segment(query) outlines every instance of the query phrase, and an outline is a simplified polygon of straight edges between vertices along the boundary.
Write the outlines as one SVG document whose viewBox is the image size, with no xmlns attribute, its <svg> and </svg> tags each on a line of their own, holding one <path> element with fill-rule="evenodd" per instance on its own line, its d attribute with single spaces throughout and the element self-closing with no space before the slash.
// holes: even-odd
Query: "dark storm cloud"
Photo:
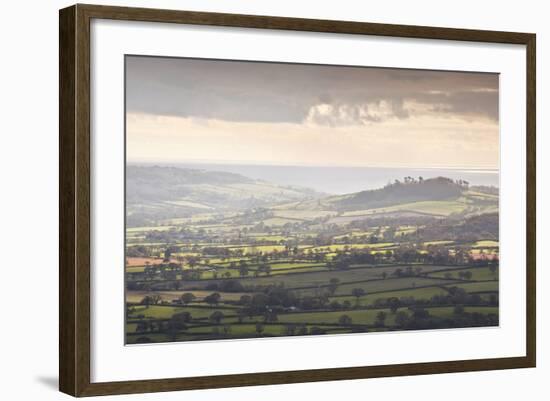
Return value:
<svg viewBox="0 0 550 401">
<path fill-rule="evenodd" d="M 293 64 L 218 61 L 209 60 L 142 57 L 127 57 L 127 111 L 132 112 L 241 122 L 301 123 L 308 119 L 316 123 L 326 125 L 356 125 L 383 121 L 390 118 L 406 119 L 411 115 L 404 105 L 405 101 L 426 105 L 426 112 L 463 117 L 468 119 L 487 118 L 498 121 L 498 74 L 385 69 L 377 68 L 320 66 Z M 317 113 L 315 108 L 323 105 L 330 106 Z"/>
</svg>

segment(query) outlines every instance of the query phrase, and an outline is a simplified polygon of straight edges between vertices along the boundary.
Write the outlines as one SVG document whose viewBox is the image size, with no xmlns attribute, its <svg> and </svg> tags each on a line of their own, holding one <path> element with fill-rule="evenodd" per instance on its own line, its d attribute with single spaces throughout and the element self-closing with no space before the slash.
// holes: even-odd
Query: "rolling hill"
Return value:
<svg viewBox="0 0 550 401">
<path fill-rule="evenodd" d="M 385 216 L 422 216 L 445 217 L 453 215 L 462 216 L 470 216 L 498 212 L 498 189 L 493 187 L 470 187 L 465 181 L 455 181 L 441 176 L 433 179 L 419 180 L 408 178 L 404 181 L 397 181 L 382 188 L 343 195 L 332 196 L 311 200 L 300 201 L 272 207 L 275 216 L 284 217 L 292 213 L 296 216 L 302 211 L 304 215 L 309 214 L 313 211 L 330 217 L 329 223 L 339 224 L 367 218 Z"/>
<path fill-rule="evenodd" d="M 441 177 L 426 179 L 414 179 L 408 176 L 402 181 L 398 180 L 381 188 L 342 195 L 326 195 L 307 188 L 279 185 L 233 173 L 174 167 L 129 165 L 127 169 L 126 191 L 127 195 L 127 222 L 129 227 L 138 226 L 165 219 L 231 212 L 238 212 L 236 219 L 247 224 L 262 221 L 267 225 L 274 226 L 303 221 L 323 220 L 328 223 L 341 224 L 376 217 L 410 217 L 418 216 L 447 217 L 452 216 L 465 217 L 498 212 L 498 187 L 469 186 L 467 182 Z M 257 216 L 258 210 L 263 210 L 261 219 Z"/>
<path fill-rule="evenodd" d="M 145 224 L 147 221 L 177 217 L 199 213 L 227 211 L 232 210 L 236 211 L 282 203 L 316 198 L 322 195 L 310 189 L 278 185 L 232 173 L 173 167 L 128 165 L 126 171 L 126 199 L 128 226 Z"/>
</svg>

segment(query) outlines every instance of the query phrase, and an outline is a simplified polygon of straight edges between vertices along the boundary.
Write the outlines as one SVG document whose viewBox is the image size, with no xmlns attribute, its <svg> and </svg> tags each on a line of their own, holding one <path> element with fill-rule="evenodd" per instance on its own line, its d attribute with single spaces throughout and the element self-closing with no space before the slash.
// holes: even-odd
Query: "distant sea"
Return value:
<svg viewBox="0 0 550 401">
<path fill-rule="evenodd" d="M 499 186 L 499 170 L 479 169 L 390 168 L 368 167 L 336 167 L 302 166 L 255 165 L 239 164 L 193 163 L 142 163 L 149 165 L 168 165 L 176 167 L 200 169 L 236 173 L 250 178 L 263 180 L 282 185 L 300 186 L 310 188 L 320 192 L 335 194 L 343 194 L 379 188 L 397 179 L 402 180 L 405 176 L 429 178 L 443 177 L 466 180 L 472 185 L 478 185 Z"/>
</svg>

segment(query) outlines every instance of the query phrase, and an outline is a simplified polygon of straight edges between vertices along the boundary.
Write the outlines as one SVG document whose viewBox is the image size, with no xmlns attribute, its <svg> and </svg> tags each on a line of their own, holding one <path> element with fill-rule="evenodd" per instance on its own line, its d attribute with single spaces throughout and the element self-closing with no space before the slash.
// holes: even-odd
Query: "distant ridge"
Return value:
<svg viewBox="0 0 550 401">
<path fill-rule="evenodd" d="M 402 181 L 398 180 L 379 189 L 363 191 L 357 193 L 330 198 L 326 201 L 339 210 L 347 211 L 350 210 L 379 208 L 398 204 L 425 201 L 453 200 L 461 196 L 463 192 L 468 189 L 468 183 L 465 181 L 454 181 L 448 178 L 440 177 L 425 180 L 421 178 L 417 179 L 411 177 L 407 177 Z"/>
<path fill-rule="evenodd" d="M 242 210 L 274 204 L 316 198 L 322 195 L 310 189 L 291 186 L 273 184 L 265 181 L 252 179 L 239 174 L 226 172 L 164 166 L 148 166 L 128 165 L 126 169 L 126 201 L 127 221 L 129 226 L 142 225 L 152 221 L 194 214 L 202 212 L 210 212 L 234 210 Z"/>
<path fill-rule="evenodd" d="M 408 215 L 431 216 L 439 217 L 453 215 L 469 216 L 498 212 L 498 188 L 489 186 L 470 186 L 466 180 L 439 177 L 426 179 L 409 177 L 389 183 L 381 188 L 356 192 L 343 195 L 326 195 L 307 188 L 281 185 L 248 177 L 235 173 L 168 166 L 142 166 L 128 165 L 126 172 L 126 211 L 128 226 L 143 226 L 167 219 L 205 214 L 235 212 L 248 214 L 264 208 L 272 210 L 271 214 L 288 219 L 300 211 L 299 216 L 307 214 L 312 216 L 331 215 L 330 222 L 341 223 L 384 215 L 389 216 Z"/>
</svg>

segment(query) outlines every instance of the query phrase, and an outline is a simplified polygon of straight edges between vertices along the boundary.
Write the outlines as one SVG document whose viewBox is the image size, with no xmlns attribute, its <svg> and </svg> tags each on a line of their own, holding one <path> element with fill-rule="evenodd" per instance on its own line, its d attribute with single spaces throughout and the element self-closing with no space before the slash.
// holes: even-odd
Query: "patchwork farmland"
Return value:
<svg viewBox="0 0 550 401">
<path fill-rule="evenodd" d="M 127 207 L 128 221 L 133 225 L 126 230 L 126 343 L 137 343 L 328 334 L 491 326 L 499 325 L 498 199 L 493 188 L 472 188 L 466 183 L 446 179 L 422 180 L 409 178 L 381 189 L 342 196 L 316 194 L 306 190 L 283 188 L 261 183 L 220 184 L 216 187 L 204 186 L 184 199 L 146 200 L 131 193 Z M 248 191 L 255 191 L 257 197 L 251 202 Z M 221 193 L 231 201 L 221 202 Z"/>
</svg>

